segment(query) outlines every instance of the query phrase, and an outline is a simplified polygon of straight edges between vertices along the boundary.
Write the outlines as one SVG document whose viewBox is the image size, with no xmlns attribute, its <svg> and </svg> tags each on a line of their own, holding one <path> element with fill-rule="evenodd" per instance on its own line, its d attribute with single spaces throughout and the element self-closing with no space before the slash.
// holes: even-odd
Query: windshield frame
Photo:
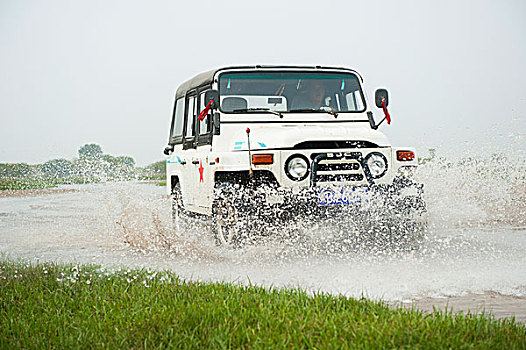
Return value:
<svg viewBox="0 0 526 350">
<path fill-rule="evenodd" d="M 219 71 L 214 79 L 217 86 L 217 90 L 221 92 L 221 76 L 230 73 L 246 73 L 263 74 L 268 72 L 287 73 L 296 73 L 310 75 L 319 73 L 324 74 L 331 74 L 352 75 L 356 81 L 359 89 L 358 90 L 363 104 L 363 108 L 359 110 L 343 111 L 339 110 L 335 111 L 329 111 L 321 109 L 317 110 L 314 109 L 306 110 L 297 109 L 292 111 L 288 110 L 284 111 L 276 110 L 258 110 L 239 112 L 223 110 L 221 104 L 218 109 L 222 113 L 232 115 L 255 114 L 275 114 L 279 113 L 280 115 L 297 114 L 313 114 L 311 113 L 319 114 L 334 115 L 334 113 L 339 114 L 360 114 L 365 113 L 368 109 L 367 101 L 363 87 L 362 79 L 358 73 L 350 69 L 334 68 L 327 68 L 321 69 L 317 68 L 313 69 L 304 68 L 292 69 L 236 69 Z"/>
</svg>

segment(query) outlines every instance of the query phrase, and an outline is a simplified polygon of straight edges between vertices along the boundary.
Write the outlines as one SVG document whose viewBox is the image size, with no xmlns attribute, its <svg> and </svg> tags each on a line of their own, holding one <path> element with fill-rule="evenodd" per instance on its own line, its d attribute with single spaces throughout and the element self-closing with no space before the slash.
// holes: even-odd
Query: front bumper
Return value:
<svg viewBox="0 0 526 350">
<path fill-rule="evenodd" d="M 278 218 L 288 220 L 306 216 L 316 218 L 331 217 L 343 212 L 351 213 L 367 211 L 381 216 L 392 215 L 420 215 L 426 211 L 426 206 L 423 197 L 423 185 L 415 183 L 409 179 L 403 178 L 396 178 L 391 185 L 376 185 L 349 187 L 321 186 L 306 188 L 287 188 L 267 186 L 259 186 L 255 188 L 240 186 L 230 193 L 236 193 L 233 199 L 236 207 L 243 213 L 264 221 Z"/>
</svg>

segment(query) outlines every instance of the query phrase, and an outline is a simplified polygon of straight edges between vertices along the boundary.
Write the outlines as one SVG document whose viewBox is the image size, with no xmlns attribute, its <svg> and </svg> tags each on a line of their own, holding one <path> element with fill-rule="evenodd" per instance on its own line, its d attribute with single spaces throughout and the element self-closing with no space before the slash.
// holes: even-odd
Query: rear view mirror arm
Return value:
<svg viewBox="0 0 526 350">
<path fill-rule="evenodd" d="M 213 113 L 213 117 L 212 121 L 213 127 L 213 134 L 216 135 L 220 135 L 220 115 L 218 112 L 214 112 L 216 113 Z"/>
<path fill-rule="evenodd" d="M 367 115 L 371 128 L 375 130 L 379 128 L 378 127 L 381 123 L 381 122 L 377 125 L 376 126 L 373 116 L 373 114 L 370 110 L 369 112 L 368 110 Z"/>
<path fill-rule="evenodd" d="M 387 116 L 384 116 L 384 117 L 379 123 L 375 125 L 376 126 L 372 128 L 374 129 L 377 129 L 387 118 Z M 372 112 L 370 112 L 371 114 L 372 116 Z"/>
</svg>

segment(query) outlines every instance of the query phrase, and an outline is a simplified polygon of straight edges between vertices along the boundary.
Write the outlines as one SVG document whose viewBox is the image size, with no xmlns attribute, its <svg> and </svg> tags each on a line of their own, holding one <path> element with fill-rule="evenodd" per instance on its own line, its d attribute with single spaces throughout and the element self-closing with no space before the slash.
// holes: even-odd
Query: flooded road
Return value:
<svg viewBox="0 0 526 350">
<path fill-rule="evenodd" d="M 526 227 L 522 221 L 526 214 L 521 203 L 492 191 L 486 193 L 474 186 L 460 197 L 446 177 L 439 182 L 426 183 L 429 227 L 425 241 L 418 250 L 404 251 L 359 249 L 345 252 L 329 252 L 317 245 L 301 246 L 293 242 L 273 241 L 236 250 L 223 249 L 216 246 L 206 222 L 198 219 L 176 229 L 170 220 L 170 204 L 163 188 L 152 184 L 116 183 L 64 187 L 67 191 L 39 195 L 0 197 L 0 252 L 5 256 L 43 262 L 51 261 L 168 269 L 187 279 L 257 284 L 276 287 L 300 287 L 308 290 L 385 300 L 392 304 L 416 307 L 431 311 L 434 305 L 453 307 L 454 311 L 469 309 L 476 312 L 485 307 L 499 317 L 515 316 L 519 320 L 526 322 Z M 430 169 L 434 175 L 438 169 Z"/>
</svg>

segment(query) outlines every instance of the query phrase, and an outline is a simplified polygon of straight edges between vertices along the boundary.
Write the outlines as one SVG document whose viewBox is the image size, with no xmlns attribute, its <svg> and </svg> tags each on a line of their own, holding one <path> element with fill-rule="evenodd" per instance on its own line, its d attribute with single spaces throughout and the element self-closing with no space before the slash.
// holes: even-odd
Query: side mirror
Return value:
<svg viewBox="0 0 526 350">
<path fill-rule="evenodd" d="M 375 103 L 378 108 L 383 108 L 382 101 L 382 99 L 385 99 L 385 105 L 387 108 L 389 100 L 388 99 L 388 92 L 386 89 L 380 88 L 382 89 L 377 89 L 375 93 Z"/>
<path fill-rule="evenodd" d="M 213 101 L 210 108 L 215 109 L 219 108 L 219 92 L 216 90 L 209 90 L 205 92 L 205 102 L 204 100 L 205 105 L 209 105 L 207 104 L 211 101 Z"/>
<path fill-rule="evenodd" d="M 220 135 L 220 114 L 216 112 L 216 113 L 213 114 L 213 134 L 216 135 Z"/>
<path fill-rule="evenodd" d="M 169 155 L 169 153 L 174 151 L 174 145 L 169 145 L 166 147 L 165 148 L 163 152 L 165 155 Z"/>
</svg>

